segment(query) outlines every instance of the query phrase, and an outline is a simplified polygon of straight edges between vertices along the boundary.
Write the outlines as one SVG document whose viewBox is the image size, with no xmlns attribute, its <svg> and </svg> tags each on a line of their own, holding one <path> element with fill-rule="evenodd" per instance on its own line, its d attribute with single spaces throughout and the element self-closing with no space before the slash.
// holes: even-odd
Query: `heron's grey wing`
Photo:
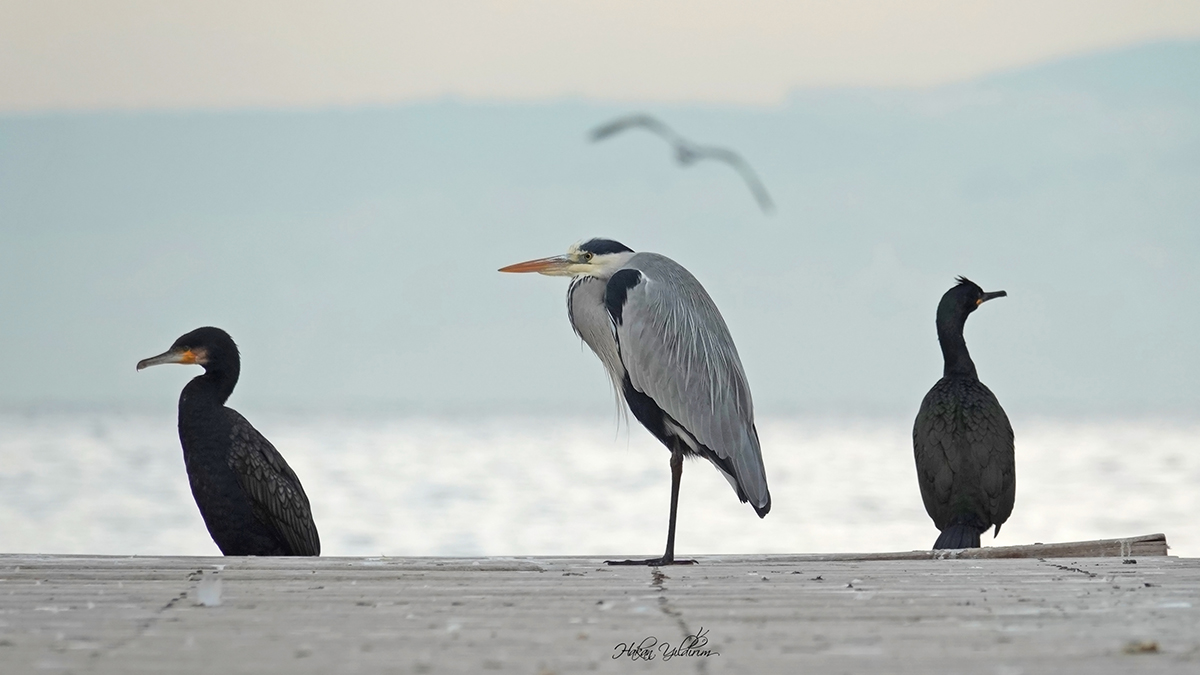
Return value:
<svg viewBox="0 0 1200 675">
<path fill-rule="evenodd" d="M 313 521 L 309 502 L 297 476 L 274 446 L 241 415 L 227 408 L 232 418 L 230 463 L 242 488 L 250 498 L 255 513 L 262 522 L 275 529 L 289 545 L 292 555 L 305 556 L 319 555 L 320 547 L 319 536 Z"/>
<path fill-rule="evenodd" d="M 974 380 L 970 384 L 972 395 L 968 398 L 972 403 L 971 409 L 965 416 L 965 430 L 971 450 L 971 461 L 978 471 L 981 501 L 991 522 L 997 525 L 1004 523 L 1011 514 L 1015 499 L 1015 468 L 1014 433 L 1006 414 L 994 394 L 981 382 Z"/>
<path fill-rule="evenodd" d="M 643 128 L 661 137 L 673 146 L 681 142 L 682 138 L 664 123 L 654 117 L 644 114 L 635 114 L 616 119 L 594 128 L 590 134 L 591 140 L 595 142 L 603 140 L 611 136 L 631 128 Z"/>
<path fill-rule="evenodd" d="M 703 146 L 693 149 L 698 158 L 705 158 L 723 162 L 729 165 L 737 171 L 747 185 L 762 210 L 766 213 L 771 213 L 774 209 L 774 204 L 764 184 L 750 165 L 738 153 L 724 148 L 708 146 Z"/>
<path fill-rule="evenodd" d="M 638 252 L 609 283 L 606 300 L 616 334 L 621 359 L 633 388 L 651 397 L 661 409 L 732 469 L 731 479 L 762 516 L 769 508 L 770 500 L 758 437 L 754 424 L 751 394 L 734 342 L 719 311 L 703 287 L 686 269 L 662 255 Z M 632 272 L 617 280 L 627 270 L 637 270 L 637 282 L 623 288 L 624 298 L 613 298 L 615 282 L 631 283 Z"/>
</svg>

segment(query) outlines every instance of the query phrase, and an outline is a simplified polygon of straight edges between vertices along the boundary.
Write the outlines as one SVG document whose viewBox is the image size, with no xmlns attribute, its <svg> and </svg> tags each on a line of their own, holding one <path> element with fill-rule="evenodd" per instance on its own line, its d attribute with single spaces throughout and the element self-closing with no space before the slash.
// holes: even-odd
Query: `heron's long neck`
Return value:
<svg viewBox="0 0 1200 675">
<path fill-rule="evenodd" d="M 619 350 L 613 331 L 612 321 L 604 302 L 606 281 L 593 277 L 583 276 L 573 279 L 568 295 L 568 309 L 570 322 L 575 331 L 600 359 L 613 380 L 621 380 L 624 376 L 624 367 L 620 359 Z"/>
<path fill-rule="evenodd" d="M 944 377 L 955 375 L 966 376 L 974 379 L 978 379 L 976 368 L 971 358 L 963 336 L 963 329 L 965 325 L 965 316 L 961 319 L 938 324 L 938 336 L 944 359 Z"/>
</svg>

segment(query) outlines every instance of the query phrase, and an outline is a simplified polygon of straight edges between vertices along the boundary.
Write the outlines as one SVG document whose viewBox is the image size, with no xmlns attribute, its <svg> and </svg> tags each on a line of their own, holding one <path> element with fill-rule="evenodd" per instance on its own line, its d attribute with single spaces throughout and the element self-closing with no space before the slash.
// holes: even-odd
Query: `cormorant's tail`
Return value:
<svg viewBox="0 0 1200 675">
<path fill-rule="evenodd" d="M 933 550 L 944 549 L 980 548 L 980 534 L 977 528 L 967 524 L 953 524 L 946 527 L 933 545 Z"/>
</svg>

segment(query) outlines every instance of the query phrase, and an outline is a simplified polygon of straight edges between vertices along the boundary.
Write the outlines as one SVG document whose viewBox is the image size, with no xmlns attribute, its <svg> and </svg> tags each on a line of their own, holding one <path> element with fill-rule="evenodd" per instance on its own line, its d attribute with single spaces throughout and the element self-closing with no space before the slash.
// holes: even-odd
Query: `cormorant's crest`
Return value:
<svg viewBox="0 0 1200 675">
<path fill-rule="evenodd" d="M 955 278 L 958 287 L 965 286 L 971 286 L 982 291 L 981 287 L 977 284 L 964 276 L 960 275 Z"/>
<path fill-rule="evenodd" d="M 610 254 L 628 252 L 633 253 L 632 249 L 619 242 L 612 240 L 600 238 L 593 238 L 576 246 L 578 250 L 592 253 L 596 255 Z"/>
</svg>

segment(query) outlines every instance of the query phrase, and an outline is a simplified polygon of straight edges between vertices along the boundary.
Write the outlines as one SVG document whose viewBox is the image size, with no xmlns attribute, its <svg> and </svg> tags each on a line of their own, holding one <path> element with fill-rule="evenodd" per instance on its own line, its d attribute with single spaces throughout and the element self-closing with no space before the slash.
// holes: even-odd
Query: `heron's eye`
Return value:
<svg viewBox="0 0 1200 675">
<path fill-rule="evenodd" d="M 594 254 L 590 252 L 585 252 L 583 257 L 585 262 L 591 262 L 594 257 Z"/>
</svg>

